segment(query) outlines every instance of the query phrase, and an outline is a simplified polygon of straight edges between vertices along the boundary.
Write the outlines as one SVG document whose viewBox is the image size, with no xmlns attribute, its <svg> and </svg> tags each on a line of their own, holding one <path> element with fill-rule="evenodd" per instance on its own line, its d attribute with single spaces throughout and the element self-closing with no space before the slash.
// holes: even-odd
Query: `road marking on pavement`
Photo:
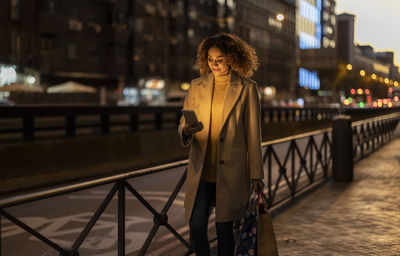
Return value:
<svg viewBox="0 0 400 256">
<path fill-rule="evenodd" d="M 67 248 L 71 246 L 74 241 L 70 239 L 72 234 L 75 237 L 82 232 L 85 224 L 87 224 L 93 213 L 86 212 L 73 215 L 53 218 L 37 217 L 21 217 L 19 219 L 43 235 L 59 245 Z M 96 224 L 87 238 L 81 246 L 81 250 L 84 249 L 89 255 L 104 256 L 112 256 L 117 254 L 116 246 L 118 237 L 118 227 L 115 214 L 103 214 Z M 132 253 L 140 249 L 148 235 L 148 232 L 138 232 L 134 226 L 145 223 L 152 223 L 153 219 L 131 216 L 126 216 L 126 253 Z M 5 220 L 3 230 L 2 239 L 27 233 L 25 231 L 9 221 Z M 76 226 L 76 222 L 82 224 L 81 228 L 66 228 L 67 225 Z M 41 243 L 36 237 L 30 235 L 29 240 L 37 241 Z"/>
</svg>

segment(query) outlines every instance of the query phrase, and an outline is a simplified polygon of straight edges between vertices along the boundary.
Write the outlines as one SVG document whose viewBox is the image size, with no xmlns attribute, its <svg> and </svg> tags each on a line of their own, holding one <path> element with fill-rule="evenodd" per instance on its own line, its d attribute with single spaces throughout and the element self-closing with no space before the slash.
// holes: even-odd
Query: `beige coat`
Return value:
<svg viewBox="0 0 400 256">
<path fill-rule="evenodd" d="M 234 221 L 243 218 L 245 214 L 250 191 L 251 179 L 263 178 L 263 170 L 261 146 L 260 106 L 256 83 L 250 80 L 241 77 L 232 70 L 225 95 L 219 137 L 217 162 L 218 160 L 216 190 L 216 222 Z M 185 211 L 186 219 L 190 221 L 205 158 L 210 127 L 210 119 L 213 85 L 214 81 L 212 72 L 192 81 L 189 91 L 185 99 L 183 109 L 194 110 L 199 121 L 203 122 L 204 128 L 185 142 L 182 135 L 185 122 L 183 115 L 178 130 L 183 147 L 190 147 L 185 200 Z"/>
</svg>

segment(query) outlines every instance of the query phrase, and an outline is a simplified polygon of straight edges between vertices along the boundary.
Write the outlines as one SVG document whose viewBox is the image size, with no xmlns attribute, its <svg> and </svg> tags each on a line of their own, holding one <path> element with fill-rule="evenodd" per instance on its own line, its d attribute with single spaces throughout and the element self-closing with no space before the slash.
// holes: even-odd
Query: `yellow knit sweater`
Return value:
<svg viewBox="0 0 400 256">
<path fill-rule="evenodd" d="M 205 162 L 202 173 L 201 179 L 208 182 L 216 182 L 217 158 L 218 143 L 220 126 L 222 115 L 224 99 L 225 94 L 229 79 L 229 74 L 228 75 L 214 77 L 214 86 L 213 90 L 210 123 L 210 132 L 209 136 Z"/>
</svg>

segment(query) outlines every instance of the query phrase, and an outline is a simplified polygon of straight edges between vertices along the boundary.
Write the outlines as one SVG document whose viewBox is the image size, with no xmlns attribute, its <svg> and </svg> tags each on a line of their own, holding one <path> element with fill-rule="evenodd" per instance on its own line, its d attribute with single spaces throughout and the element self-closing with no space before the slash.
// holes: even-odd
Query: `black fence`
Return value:
<svg viewBox="0 0 400 256">
<path fill-rule="evenodd" d="M 69 138 L 77 136 L 96 135 L 104 135 L 112 133 L 129 132 L 134 132 L 140 130 L 151 130 L 176 129 L 181 115 L 181 107 L 177 106 L 149 107 L 141 106 L 135 107 L 101 106 L 2 106 L 0 109 L 0 141 L 32 141 L 38 138 Z M 399 110 L 398 108 L 372 109 L 349 109 L 327 108 L 290 108 L 262 107 L 262 121 L 267 122 L 304 121 L 319 120 L 329 120 L 339 112 L 346 114 L 363 118 L 395 112 Z"/>
<path fill-rule="evenodd" d="M 0 200 L 0 233 L 1 231 L 1 218 L 7 219 L 63 255 L 79 255 L 80 247 L 114 196 L 118 194 L 118 255 L 125 255 L 125 191 L 130 191 L 153 216 L 153 226 L 137 255 L 146 254 L 160 226 L 164 226 L 187 250 L 187 255 L 191 254 L 192 250 L 189 242 L 168 222 L 168 213 L 171 206 L 186 180 L 186 171 L 183 173 L 161 211 L 157 211 L 135 188 L 128 180 L 146 175 L 150 175 L 161 172 L 166 172 L 174 168 L 186 166 L 188 161 L 186 160 L 155 167 L 133 171 L 109 177 L 38 192 L 24 194 Z M 309 188 L 329 179 L 332 162 L 331 150 L 332 144 L 331 128 L 262 143 L 266 187 L 264 191 L 267 196 L 266 200 L 269 208 L 278 207 L 301 194 Z M 100 186 L 105 184 L 113 184 L 107 195 L 92 216 L 76 240 L 70 248 L 64 248 L 44 236 L 11 214 L 8 208 L 47 198 Z M 375 150 L 388 141 L 393 133 L 399 119 L 399 114 L 392 114 L 353 124 L 355 153 L 356 158 L 366 155 L 365 149 Z"/>
</svg>

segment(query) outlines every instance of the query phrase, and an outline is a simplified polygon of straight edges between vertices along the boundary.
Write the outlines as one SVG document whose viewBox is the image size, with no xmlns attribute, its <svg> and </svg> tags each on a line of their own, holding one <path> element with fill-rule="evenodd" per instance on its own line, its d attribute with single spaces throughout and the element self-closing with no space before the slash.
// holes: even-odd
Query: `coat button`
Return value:
<svg viewBox="0 0 400 256">
<path fill-rule="evenodd" d="M 224 160 L 219 160 L 219 164 L 224 164 Z"/>
</svg>

